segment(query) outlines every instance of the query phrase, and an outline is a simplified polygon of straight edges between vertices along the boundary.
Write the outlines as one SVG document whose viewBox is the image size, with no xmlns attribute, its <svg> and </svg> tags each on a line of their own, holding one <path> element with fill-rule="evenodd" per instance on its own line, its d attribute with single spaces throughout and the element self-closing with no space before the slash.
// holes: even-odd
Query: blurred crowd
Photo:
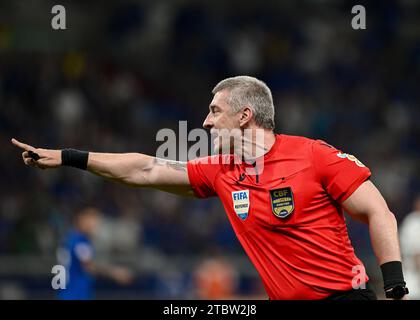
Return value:
<svg viewBox="0 0 420 320">
<path fill-rule="evenodd" d="M 69 147 L 100 152 L 140 152 L 154 155 L 159 144 L 154 137 L 160 128 L 173 128 L 177 133 L 179 120 L 187 120 L 189 129 L 200 127 L 207 113 L 213 86 L 224 77 L 247 73 L 264 80 L 272 90 L 276 109 L 276 132 L 322 139 L 342 150 L 356 156 L 372 170 L 372 177 L 400 222 L 410 210 L 413 199 L 420 191 L 420 115 L 418 81 L 420 73 L 420 4 L 413 1 L 370 2 L 367 6 L 367 30 L 351 29 L 351 4 L 345 1 L 304 1 L 298 5 L 294 1 L 242 2 L 149 1 L 65 2 L 67 30 L 55 31 L 50 28 L 51 4 L 48 0 L 0 3 L 0 177 L 0 255 L 33 254 L 51 256 L 68 228 L 72 215 L 84 206 L 96 206 L 105 216 L 105 224 L 97 240 L 98 251 L 108 254 L 136 255 L 141 258 L 142 250 L 151 249 L 162 255 L 197 255 L 216 250 L 228 254 L 243 254 L 218 200 L 186 200 L 157 191 L 128 189 L 72 168 L 53 171 L 34 170 L 23 165 L 19 151 L 9 144 L 12 136 L 36 147 L 53 148 Z M 367 227 L 349 221 L 353 244 L 362 259 L 372 259 Z"/>
</svg>

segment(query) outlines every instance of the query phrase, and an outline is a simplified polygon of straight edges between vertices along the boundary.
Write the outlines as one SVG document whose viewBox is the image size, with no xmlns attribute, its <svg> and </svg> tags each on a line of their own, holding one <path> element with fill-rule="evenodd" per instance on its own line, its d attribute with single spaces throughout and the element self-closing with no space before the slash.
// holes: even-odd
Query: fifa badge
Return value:
<svg viewBox="0 0 420 320">
<path fill-rule="evenodd" d="M 241 220 L 245 220 L 248 216 L 249 210 L 250 201 L 249 200 L 249 190 L 241 190 L 239 191 L 233 191 L 232 194 L 233 206 L 234 210 L 237 215 Z"/>
</svg>

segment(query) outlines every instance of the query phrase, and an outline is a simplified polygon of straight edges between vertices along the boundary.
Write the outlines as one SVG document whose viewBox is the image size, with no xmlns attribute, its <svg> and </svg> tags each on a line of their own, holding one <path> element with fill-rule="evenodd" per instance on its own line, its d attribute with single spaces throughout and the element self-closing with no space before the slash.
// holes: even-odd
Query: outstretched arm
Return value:
<svg viewBox="0 0 420 320">
<path fill-rule="evenodd" d="M 90 260 L 82 262 L 82 268 L 93 276 L 98 277 L 102 277 L 110 279 L 118 283 L 123 285 L 127 285 L 133 282 L 134 276 L 132 272 L 128 269 L 119 266 L 100 264 Z"/>
<path fill-rule="evenodd" d="M 101 153 L 89 152 L 87 170 L 99 176 L 134 187 L 146 187 L 153 188 L 179 195 L 194 197 L 194 193 L 190 185 L 187 170 L 186 163 L 182 162 L 166 160 L 138 153 Z M 36 148 L 12 138 L 12 143 L 23 150 L 22 157 L 25 164 L 29 166 L 36 167 L 44 169 L 49 168 L 56 168 L 62 166 L 61 150 L 56 150 Z M 33 157 L 33 152 L 39 156 L 39 160 Z"/>
</svg>

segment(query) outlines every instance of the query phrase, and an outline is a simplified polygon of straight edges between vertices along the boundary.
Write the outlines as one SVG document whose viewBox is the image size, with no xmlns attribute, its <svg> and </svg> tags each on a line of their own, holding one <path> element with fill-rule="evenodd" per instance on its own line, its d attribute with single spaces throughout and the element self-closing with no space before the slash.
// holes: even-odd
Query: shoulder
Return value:
<svg viewBox="0 0 420 320">
<path fill-rule="evenodd" d="M 292 146 L 296 148 L 307 148 L 311 149 L 313 145 L 317 144 L 321 145 L 324 144 L 331 147 L 330 145 L 325 142 L 326 141 L 311 138 L 302 136 L 298 136 L 281 134 L 280 137 L 280 145 L 286 147 L 290 147 Z"/>
<path fill-rule="evenodd" d="M 341 152 L 340 150 L 323 140 L 310 138 L 299 136 L 288 136 L 286 135 L 282 137 L 281 144 L 280 153 L 285 154 L 292 158 L 301 159 L 305 159 L 310 166 L 311 164 L 316 171 L 322 168 L 326 168 L 333 169 L 333 167 L 337 168 L 345 162 L 343 158 L 348 158 L 355 161 L 358 159 L 354 158 L 353 160 L 352 156 Z M 360 162 L 357 162 L 358 165 L 363 166 Z"/>
<path fill-rule="evenodd" d="M 330 148 L 334 148 L 322 140 L 318 140 L 302 136 L 284 135 L 283 133 L 280 137 L 280 144 L 279 148 L 282 153 L 301 155 L 303 155 L 311 157 L 312 153 L 313 153 L 314 147 L 319 147 L 323 148 L 327 147 Z"/>
<path fill-rule="evenodd" d="M 310 138 L 302 136 L 290 135 L 282 134 L 280 135 L 281 143 L 296 143 L 304 145 L 306 144 L 310 144 L 316 141 L 315 139 Z"/>
</svg>

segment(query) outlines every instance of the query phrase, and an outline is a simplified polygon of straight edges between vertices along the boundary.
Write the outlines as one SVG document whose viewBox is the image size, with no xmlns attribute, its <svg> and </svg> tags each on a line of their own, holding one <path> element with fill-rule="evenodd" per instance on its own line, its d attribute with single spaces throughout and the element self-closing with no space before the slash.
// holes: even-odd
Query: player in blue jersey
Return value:
<svg viewBox="0 0 420 320">
<path fill-rule="evenodd" d="M 74 229 L 69 232 L 58 250 L 58 262 L 66 268 L 66 288 L 59 291 L 58 298 L 65 300 L 86 300 L 94 298 L 94 281 L 96 276 L 102 276 L 113 280 L 120 284 L 125 285 L 130 283 L 133 278 L 131 272 L 125 268 L 100 264 L 94 261 L 94 248 L 91 239 L 99 227 L 101 216 L 98 210 L 91 208 L 86 208 L 78 213 L 75 218 L 74 225 Z"/>
</svg>

